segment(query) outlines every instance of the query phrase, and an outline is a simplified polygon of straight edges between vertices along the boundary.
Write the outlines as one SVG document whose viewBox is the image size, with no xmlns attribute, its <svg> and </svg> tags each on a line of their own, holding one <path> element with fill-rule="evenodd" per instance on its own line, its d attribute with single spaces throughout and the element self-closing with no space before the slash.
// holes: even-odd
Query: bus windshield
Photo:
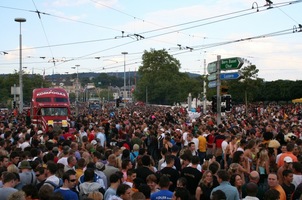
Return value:
<svg viewBox="0 0 302 200">
<path fill-rule="evenodd" d="M 67 116 L 68 114 L 68 109 L 66 108 L 41 108 L 41 115 L 44 116 Z"/>
</svg>

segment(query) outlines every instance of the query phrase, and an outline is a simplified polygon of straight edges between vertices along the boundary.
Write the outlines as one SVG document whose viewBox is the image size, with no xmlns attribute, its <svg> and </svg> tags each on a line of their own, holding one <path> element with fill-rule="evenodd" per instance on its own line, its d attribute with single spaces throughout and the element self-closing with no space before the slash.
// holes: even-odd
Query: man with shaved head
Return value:
<svg viewBox="0 0 302 200">
<path fill-rule="evenodd" d="M 113 154 L 112 154 L 108 156 L 108 164 L 106 166 L 104 171 L 103 171 L 107 178 L 107 183 L 110 183 L 110 176 L 116 172 L 120 170 L 115 166 L 117 165 L 116 160 L 116 156 Z"/>
<path fill-rule="evenodd" d="M 258 172 L 256 171 L 252 171 L 249 175 L 249 182 L 245 183 L 242 188 L 242 194 L 243 198 L 247 196 L 248 195 L 247 192 L 247 186 L 249 183 L 253 183 L 257 185 L 258 187 L 258 189 L 256 197 L 260 199 L 262 199 L 263 196 L 265 191 L 268 189 L 265 185 L 259 182 L 260 180 L 260 176 Z"/>
<path fill-rule="evenodd" d="M 249 176 L 250 183 L 251 182 L 258 184 L 259 180 L 260 180 L 260 176 L 258 172 L 256 171 L 252 171 Z"/>
</svg>

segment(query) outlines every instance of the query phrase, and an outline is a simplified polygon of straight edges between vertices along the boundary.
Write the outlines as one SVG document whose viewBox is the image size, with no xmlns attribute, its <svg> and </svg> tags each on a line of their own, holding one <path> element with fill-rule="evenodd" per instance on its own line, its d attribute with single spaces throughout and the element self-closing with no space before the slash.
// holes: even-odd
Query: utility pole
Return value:
<svg viewBox="0 0 302 200">
<path fill-rule="evenodd" d="M 124 107 L 126 107 L 126 101 L 125 101 L 127 96 L 126 93 L 126 54 L 128 54 L 128 52 L 122 52 L 122 53 L 124 56 L 124 91 L 123 95 L 124 101 Z"/>
<path fill-rule="evenodd" d="M 24 22 L 26 22 L 26 19 L 24 18 L 15 18 L 15 22 L 18 22 L 20 25 L 19 43 L 19 65 L 20 63 L 19 70 L 19 87 L 20 91 L 19 96 L 20 103 L 19 104 L 19 113 L 21 114 L 23 111 L 23 77 L 22 60 L 22 41 L 21 24 Z"/>
<path fill-rule="evenodd" d="M 207 109 L 206 106 L 207 106 L 206 103 L 207 102 L 206 95 L 206 63 L 205 52 L 204 54 L 204 74 L 203 89 L 203 112 L 205 116 L 206 114 Z"/>
<path fill-rule="evenodd" d="M 220 74 L 221 68 L 220 70 L 221 62 L 220 64 L 221 60 L 221 56 L 219 54 L 217 57 L 216 67 L 217 71 L 216 73 L 217 83 L 217 89 L 216 93 L 217 91 L 216 97 L 217 95 L 217 127 L 220 123 L 221 125 L 221 104 L 220 89 L 221 83 L 220 78 Z"/>
</svg>

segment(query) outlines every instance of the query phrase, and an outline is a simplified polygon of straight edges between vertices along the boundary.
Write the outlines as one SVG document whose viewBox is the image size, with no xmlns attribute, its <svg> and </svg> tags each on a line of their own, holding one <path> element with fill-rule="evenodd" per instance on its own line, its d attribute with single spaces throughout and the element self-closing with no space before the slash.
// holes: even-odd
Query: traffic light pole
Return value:
<svg viewBox="0 0 302 200">
<path fill-rule="evenodd" d="M 221 62 L 220 64 L 221 60 L 221 56 L 219 55 L 217 55 L 216 70 L 217 85 L 216 89 L 217 87 L 217 127 L 220 123 L 221 125 L 221 103 L 220 88 L 221 84 L 220 75 L 221 68 L 220 70 Z"/>
</svg>

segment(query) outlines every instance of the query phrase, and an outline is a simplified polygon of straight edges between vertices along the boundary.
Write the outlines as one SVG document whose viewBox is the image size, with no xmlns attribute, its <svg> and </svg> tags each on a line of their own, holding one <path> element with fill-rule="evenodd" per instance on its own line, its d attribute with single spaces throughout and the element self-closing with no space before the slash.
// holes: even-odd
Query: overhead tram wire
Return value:
<svg viewBox="0 0 302 200">
<path fill-rule="evenodd" d="M 54 56 L 52 50 L 50 46 L 49 40 L 45 30 L 45 27 L 44 27 L 40 13 L 37 8 L 36 4 L 35 4 L 34 0 L 32 0 L 33 3 L 36 10 L 36 12 L 38 16 L 39 20 L 43 30 L 44 35 L 46 39 L 48 45 L 47 45 L 51 54 L 51 55 L 54 60 Z M 54 62 L 53 63 L 55 68 L 56 63 Z"/>
<path fill-rule="evenodd" d="M 71 60 L 65 62 L 76 61 L 74 60 L 79 60 L 86 57 L 97 54 L 98 53 L 99 53 L 110 50 L 120 47 L 125 46 L 129 44 L 131 44 L 135 42 L 139 42 L 136 40 L 134 41 L 129 42 L 122 44 L 118 45 L 108 48 L 95 52 L 91 53 L 81 56 L 75 58 Z M 64 63 L 60 63 L 57 65 L 61 65 Z"/>
<path fill-rule="evenodd" d="M 246 13 L 241 15 L 230 17 L 225 19 L 217 20 L 213 22 L 210 22 L 203 24 L 185 28 L 174 31 L 172 31 L 156 35 L 151 36 L 144 39 L 148 39 L 161 36 L 164 35 L 170 34 L 172 33 L 181 31 L 190 29 L 215 23 L 231 19 L 236 18 L 238 18 L 247 15 L 253 14 L 256 12 L 252 11 L 254 12 Z M 137 41 L 133 41 L 131 42 L 119 45 L 109 48 L 99 51 L 92 53 L 79 57 L 78 58 L 78 59 L 98 53 L 113 49 L 130 44 Z M 289 3 L 285 4 L 280 5 L 280 7 L 283 6 L 291 5 L 290 3 L 298 3 L 302 2 L 302 0 L 298 0 L 300 1 L 293 1 Z M 263 10 L 256 11 L 258 12 L 267 11 L 267 9 L 263 9 Z M 233 12 L 235 13 L 239 13 L 244 11 L 236 11 L 238 12 Z M 229 15 L 231 14 L 227 14 L 225 16 Z M 275 5 L 274 9 L 276 7 Z M 246 11 L 248 11 L 247 10 L 243 10 Z M 267 6 L 262 6 L 265 7 Z M 247 9 L 249 10 L 251 9 Z M 220 15 L 219 17 L 221 17 Z"/>
<path fill-rule="evenodd" d="M 102 39 L 89 40 L 85 41 L 73 42 L 68 43 L 58 44 L 44 46 L 40 46 L 34 47 L 22 48 L 25 50 L 38 49 L 50 47 L 56 47 L 65 46 L 72 45 L 83 44 L 88 43 L 99 42 L 106 41 L 115 40 L 118 38 L 106 38 Z M 16 51 L 18 50 L 5 50 L 8 52 Z"/>
<path fill-rule="evenodd" d="M 25 11 L 25 12 L 38 13 L 41 15 L 46 15 L 48 16 L 57 18 L 66 20 L 75 22 L 84 24 L 105 29 L 111 30 L 119 32 L 121 32 L 121 30 L 119 30 L 112 28 L 91 23 L 78 20 L 73 19 L 66 17 L 52 14 L 44 12 L 43 12 L 36 10 L 32 10 L 16 8 L 13 7 L 3 6 L 0 5 L 0 8 L 2 8 L 14 10 Z"/>
<path fill-rule="evenodd" d="M 294 19 L 286 13 L 280 8 L 278 7 L 279 10 L 285 15 L 296 23 L 299 24 L 299 22 Z"/>
<path fill-rule="evenodd" d="M 98 4 L 113 10 L 117 12 L 121 13 L 134 19 L 136 19 L 149 24 L 159 27 L 163 27 L 162 26 L 153 22 L 151 22 L 141 18 L 135 16 L 122 11 L 107 5 L 101 3 L 94 0 L 89 0 L 92 2 L 96 4 Z M 194 35 L 192 35 L 183 33 L 181 34 L 187 35 L 191 37 Z M 195 34 L 195 37 L 199 37 L 201 36 L 196 36 Z"/>
<path fill-rule="evenodd" d="M 195 28 L 220 22 L 245 16 L 253 14 L 260 12 L 266 11 L 268 10 L 266 6 L 261 7 L 267 9 L 260 10 L 256 12 L 252 11 L 251 12 L 239 15 L 226 18 L 214 21 L 201 24 L 188 27 L 163 33 L 162 33 L 155 35 L 147 37 L 144 38 L 147 39 L 148 39 L 165 35 L 173 33 L 178 32 Z M 278 7 L 282 7 L 290 5 L 292 4 L 290 4 L 281 5 Z M 208 18 L 199 21 L 204 21 L 210 19 Z M 302 0 L 300 0 L 296 3 L 302 3 Z M 239 13 L 242 11 L 236 11 L 238 12 L 233 12 L 235 13 Z M 141 33 L 139 33 L 143 35 L 145 32 Z M 277 8 L 275 5 L 273 8 Z M 226 14 L 226 16 L 229 15 L 231 14 Z M 218 18 L 216 17 L 210 17 L 213 18 Z M 182 23 L 181 25 L 178 26 L 182 26 Z M 221 17 L 221 15 L 218 16 Z M 247 9 L 250 10 L 252 9 Z M 246 11 L 248 10 L 243 10 Z M 177 26 L 179 25 L 174 25 Z"/>
<path fill-rule="evenodd" d="M 215 16 L 202 19 L 196 20 L 189 22 L 178 24 L 157 29 L 143 32 L 139 33 L 141 34 L 145 34 L 153 32 L 160 31 L 166 29 L 174 28 L 179 26 L 183 26 L 194 23 L 205 21 L 213 19 L 235 14 L 244 12 L 248 11 L 252 10 L 251 9 L 244 9 L 246 10 L 237 11 L 220 15 Z M 281 5 L 278 8 L 282 6 L 287 6 L 291 5 L 295 3 L 301 3 L 302 1 L 302 0 L 296 0 L 298 1 L 293 1 L 280 3 L 274 4 L 274 6 L 279 5 Z M 268 9 L 266 5 L 259 7 L 261 8 L 265 8 L 267 9 L 265 9 L 261 11 L 265 11 Z M 254 8 L 252 8 L 253 11 Z M 252 14 L 256 12 L 251 13 Z M 258 10 L 257 12 L 259 12 Z M 180 30 L 182 30 L 181 28 Z"/>
<path fill-rule="evenodd" d="M 299 32 L 295 32 L 291 31 L 294 29 L 290 28 L 292 29 L 288 29 L 280 31 L 270 33 L 256 36 L 244 38 L 243 39 L 239 39 L 226 42 L 217 43 L 205 45 L 196 46 L 192 47 L 195 49 L 193 51 L 206 49 L 215 47 L 220 46 L 226 45 L 234 43 L 242 42 L 250 40 L 260 39 L 264 38 L 273 37 L 290 34 L 298 33 Z M 188 53 L 188 51 L 184 52 L 181 52 L 173 54 L 171 55 L 178 55 L 186 53 Z"/>
<path fill-rule="evenodd" d="M 122 46 L 123 46 L 134 42 L 129 42 L 131 43 L 127 43 L 110 48 L 106 49 L 105 49 L 101 51 L 95 52 L 87 55 L 92 55 L 97 53 L 102 52 L 107 50 L 116 48 Z M 300 0 L 298 1 L 294 1 L 290 2 L 290 4 L 295 3 L 299 3 L 302 1 Z M 160 34 L 160 35 L 151 36 L 152 38 L 155 37 L 162 35 L 164 34 Z M 190 28 L 185 28 L 186 29 L 181 29 L 177 31 L 179 32 L 181 30 L 185 30 Z M 51 14 L 45 13 L 41 13 L 44 14 L 50 15 Z M 207 24 L 202 24 L 204 25 L 200 25 L 198 26 L 203 26 Z M 169 33 L 165 33 L 165 34 L 169 34 L 172 32 L 167 32 Z M 75 21 L 79 22 L 80 21 L 74 20 L 71 21 Z M 78 57 L 81 58 L 86 56 L 80 56 L 82 57 Z M 67 18 L 65 19 L 72 20 L 68 18 Z M 28 10 L 20 9 L 26 11 Z M 189 27 L 192 28 L 196 27 L 195 26 L 193 27 Z M 151 38 L 149 36 L 149 38 L 145 38 L 147 39 Z M 30 11 L 33 12 L 37 12 L 35 11 Z M 61 17 L 59 18 L 63 18 L 65 17 Z M 222 21 L 224 20 L 220 20 L 218 21 Z M 241 16 L 236 16 L 239 17 Z M 215 22 L 210 22 L 213 23 Z M 233 16 L 232 18 L 234 18 Z M 174 30 L 173 32 L 175 32 Z"/>
</svg>

